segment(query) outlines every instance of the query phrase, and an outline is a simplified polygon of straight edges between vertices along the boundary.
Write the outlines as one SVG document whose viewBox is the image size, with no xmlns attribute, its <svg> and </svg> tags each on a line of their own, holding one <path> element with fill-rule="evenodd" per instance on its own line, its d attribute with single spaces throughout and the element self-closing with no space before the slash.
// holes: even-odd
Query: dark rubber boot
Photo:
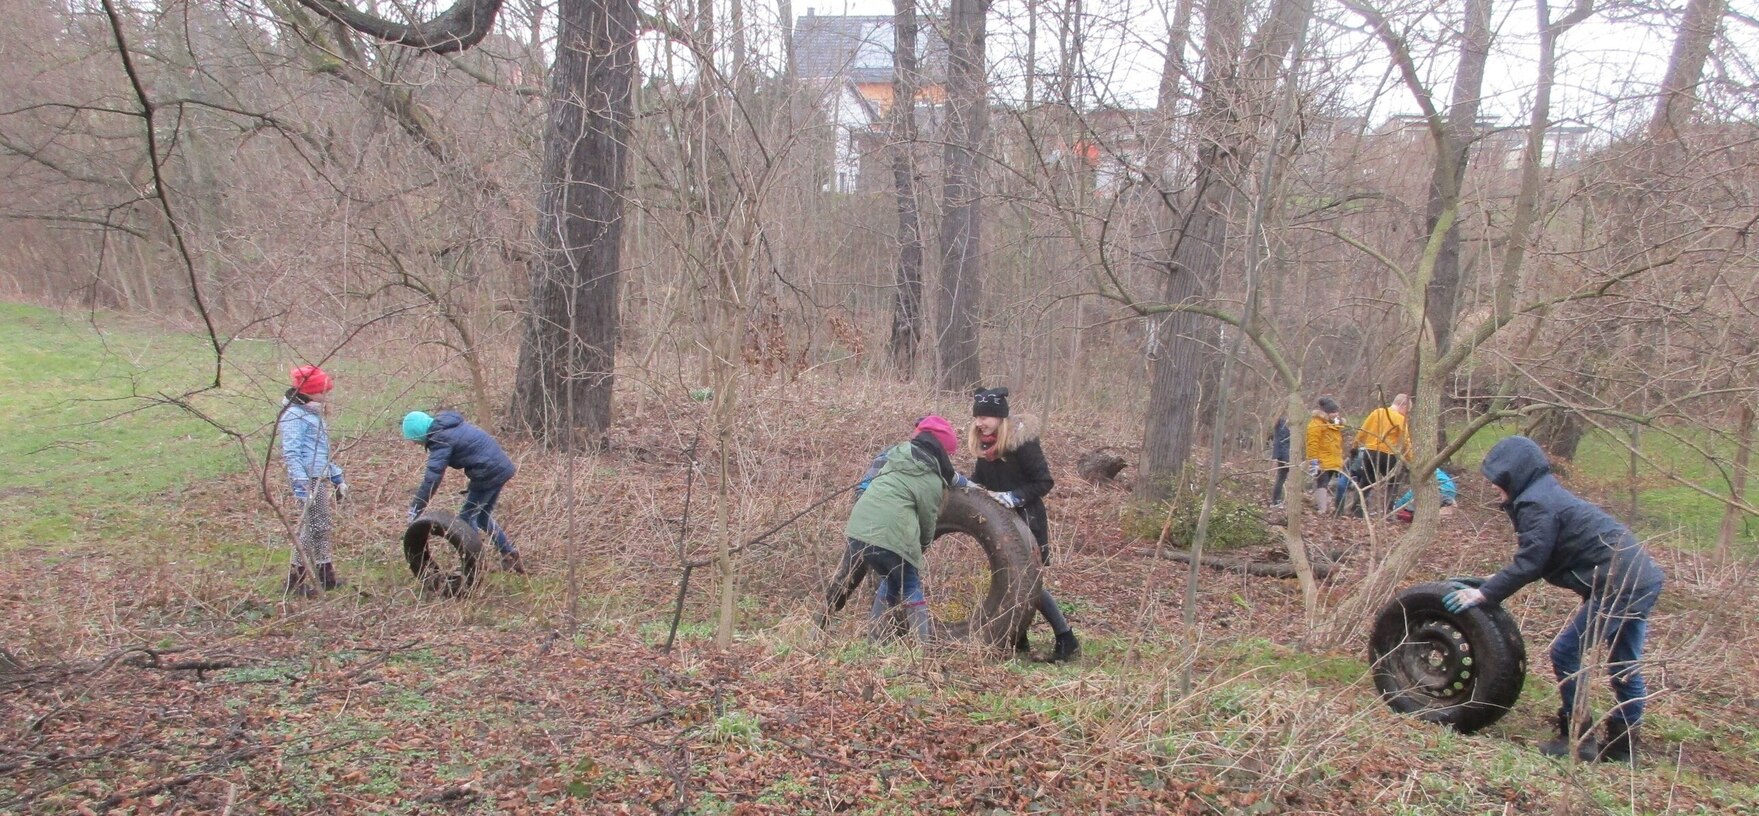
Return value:
<svg viewBox="0 0 1759 816">
<path fill-rule="evenodd" d="M 322 563 L 317 566 L 319 582 L 325 591 L 331 591 L 346 586 L 345 582 L 337 577 L 332 563 Z"/>
<path fill-rule="evenodd" d="M 1635 766 L 1637 762 L 1637 739 L 1636 726 L 1616 717 L 1608 722 L 1606 743 L 1599 753 L 1599 760 L 1603 762 L 1612 762 L 1629 764 Z"/>
<path fill-rule="evenodd" d="M 501 557 L 501 567 L 503 571 L 519 574 L 527 574 L 520 555 L 517 551 L 511 552 L 503 553 Z"/>
<path fill-rule="evenodd" d="M 296 594 L 302 597 L 310 598 L 317 596 L 317 590 L 311 586 L 307 580 L 308 572 L 306 566 L 302 563 L 296 562 L 290 568 L 284 589 L 286 594 Z"/>
<path fill-rule="evenodd" d="M 1587 762 L 1594 761 L 1600 753 L 1599 745 L 1592 735 L 1593 715 L 1586 716 L 1581 724 L 1576 730 L 1574 740 L 1570 735 L 1570 713 L 1560 710 L 1555 716 L 1555 737 L 1542 743 L 1539 747 L 1540 752 L 1547 756 L 1561 758 L 1569 756 L 1573 753 L 1578 761 Z"/>
<path fill-rule="evenodd" d="M 896 637 L 900 633 L 896 630 L 892 606 L 886 599 L 884 595 L 876 593 L 870 609 L 870 614 L 868 626 L 868 637 L 871 642 L 882 643 Z"/>
<path fill-rule="evenodd" d="M 1055 663 L 1068 662 L 1074 659 L 1079 653 L 1080 645 L 1072 630 L 1056 633 L 1055 647 L 1049 661 Z"/>
<path fill-rule="evenodd" d="M 909 630 L 922 645 L 926 646 L 938 643 L 939 635 L 933 617 L 925 603 L 905 603 L 904 608 L 904 617 Z"/>
</svg>

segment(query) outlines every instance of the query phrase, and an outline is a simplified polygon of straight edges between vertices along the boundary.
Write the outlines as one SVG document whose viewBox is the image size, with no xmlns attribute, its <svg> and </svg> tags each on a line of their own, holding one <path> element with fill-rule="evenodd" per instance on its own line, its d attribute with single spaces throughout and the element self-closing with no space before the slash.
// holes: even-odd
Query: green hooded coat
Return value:
<svg viewBox="0 0 1759 816">
<path fill-rule="evenodd" d="M 844 533 L 849 538 L 894 552 L 919 571 L 924 568 L 923 549 L 933 541 L 940 509 L 948 484 L 936 467 L 923 461 L 913 449 L 912 442 L 904 442 L 887 450 L 885 464 L 855 504 Z"/>
</svg>

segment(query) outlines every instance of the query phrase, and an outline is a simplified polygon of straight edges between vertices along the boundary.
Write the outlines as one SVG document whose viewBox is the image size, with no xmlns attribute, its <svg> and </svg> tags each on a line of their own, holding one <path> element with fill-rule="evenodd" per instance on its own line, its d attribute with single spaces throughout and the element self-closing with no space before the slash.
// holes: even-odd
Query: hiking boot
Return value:
<svg viewBox="0 0 1759 816">
<path fill-rule="evenodd" d="M 317 595 L 317 591 L 307 580 L 308 574 L 306 566 L 302 563 L 296 562 L 290 568 L 284 588 L 284 594 L 295 594 L 305 598 L 311 598 Z"/>
<path fill-rule="evenodd" d="M 516 551 L 501 553 L 501 570 L 522 575 L 527 573 L 522 561 L 520 554 Z"/>
<path fill-rule="evenodd" d="M 1603 762 L 1615 762 L 1636 765 L 1637 737 L 1636 726 L 1616 717 L 1608 721 L 1606 742 L 1599 752 L 1598 759 Z"/>
<path fill-rule="evenodd" d="M 332 563 L 327 562 L 317 565 L 319 583 L 325 591 L 331 591 L 346 586 L 346 582 L 337 577 Z"/>
<path fill-rule="evenodd" d="M 1080 647 L 1079 642 L 1072 630 L 1056 633 L 1054 650 L 1049 659 L 1052 663 L 1067 662 L 1072 660 L 1078 655 Z"/>
<path fill-rule="evenodd" d="M 1030 643 L 1027 630 L 1022 628 L 1017 634 L 1013 642 L 1013 649 L 1017 658 L 1024 658 L 1030 655 Z"/>
<path fill-rule="evenodd" d="M 1552 757 L 1563 758 L 1573 754 L 1579 762 L 1593 762 L 1600 754 L 1600 747 L 1592 735 L 1592 715 L 1585 717 L 1583 721 L 1574 731 L 1574 739 L 1571 735 L 1570 713 L 1560 710 L 1555 716 L 1555 737 L 1540 744 L 1539 749 L 1542 754 Z"/>
</svg>

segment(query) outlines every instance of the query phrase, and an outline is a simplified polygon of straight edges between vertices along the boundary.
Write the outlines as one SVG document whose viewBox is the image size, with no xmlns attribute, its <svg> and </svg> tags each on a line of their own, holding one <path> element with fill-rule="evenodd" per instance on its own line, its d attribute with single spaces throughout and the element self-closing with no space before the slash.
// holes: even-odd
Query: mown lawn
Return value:
<svg viewBox="0 0 1759 816">
<path fill-rule="evenodd" d="M 1724 504 L 1674 480 L 1675 476 L 1724 495 L 1730 488 L 1726 474 L 1734 454 L 1733 442 L 1699 429 L 1670 427 L 1647 430 L 1640 436 L 1639 449 L 1649 462 L 1638 461 L 1638 515 L 1630 520 L 1628 505 L 1630 451 L 1627 437 L 1594 430 L 1583 439 L 1569 473 L 1570 482 L 1584 489 L 1645 536 L 1666 536 L 1674 545 L 1692 549 L 1714 548 L 1723 515 Z M 1505 423 L 1487 427 L 1471 440 L 1454 459 L 1469 478 L 1479 478 L 1475 471 L 1488 449 L 1499 440 L 1520 431 L 1517 425 Z M 1736 542 L 1749 553 L 1759 551 L 1759 519 L 1745 518 Z M 1747 501 L 1759 506 L 1759 480 L 1748 481 Z"/>
<path fill-rule="evenodd" d="M 173 331 L 112 315 L 54 311 L 32 306 L 0 303 L 0 416 L 7 417 L 7 432 L 0 435 L 0 460 L 7 468 L 0 490 L 0 550 L 35 544 L 93 543 L 138 535 L 138 527 L 168 513 L 143 506 L 147 503 L 175 504 L 175 495 L 192 485 L 269 461 L 275 490 L 282 486 L 278 460 L 267 460 L 269 437 L 290 366 L 300 362 L 281 344 L 271 340 L 235 340 L 227 345 L 221 388 L 211 388 L 215 356 L 205 335 Z M 340 448 L 359 435 L 389 429 L 390 417 L 435 391 L 412 374 L 389 370 L 371 361 L 340 359 L 327 367 L 337 379 L 337 410 L 331 411 L 332 432 Z"/>
</svg>

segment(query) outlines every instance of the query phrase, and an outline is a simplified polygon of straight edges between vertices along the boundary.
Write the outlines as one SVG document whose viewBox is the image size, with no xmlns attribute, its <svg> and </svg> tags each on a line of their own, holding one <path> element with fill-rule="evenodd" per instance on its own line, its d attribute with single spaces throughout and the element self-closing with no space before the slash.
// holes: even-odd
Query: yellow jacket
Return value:
<svg viewBox="0 0 1759 816">
<path fill-rule="evenodd" d="M 1370 413 L 1364 421 L 1357 438 L 1360 445 L 1367 450 L 1400 455 L 1409 455 L 1409 437 L 1406 416 L 1389 407 L 1382 407 Z"/>
<path fill-rule="evenodd" d="M 1321 470 L 1341 471 L 1343 466 L 1343 435 L 1344 423 L 1332 421 L 1320 411 L 1313 411 L 1307 427 L 1305 446 L 1305 459 L 1318 461 Z"/>
</svg>

